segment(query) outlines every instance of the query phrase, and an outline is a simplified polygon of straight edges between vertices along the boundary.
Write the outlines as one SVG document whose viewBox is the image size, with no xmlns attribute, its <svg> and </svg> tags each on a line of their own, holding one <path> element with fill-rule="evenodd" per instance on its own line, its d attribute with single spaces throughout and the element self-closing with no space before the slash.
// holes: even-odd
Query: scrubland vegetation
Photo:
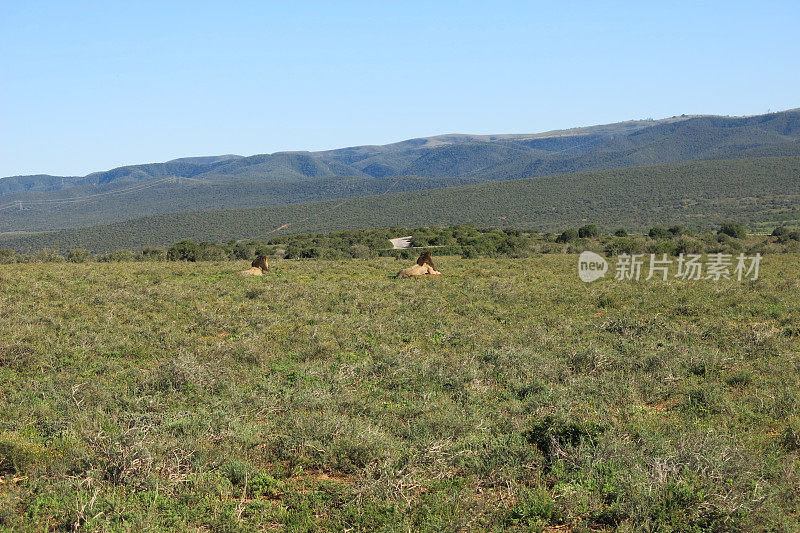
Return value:
<svg viewBox="0 0 800 533">
<path fill-rule="evenodd" d="M 484 227 L 534 228 L 540 231 L 554 232 L 593 223 L 606 232 L 622 227 L 640 233 L 660 224 L 678 224 L 697 232 L 715 229 L 728 220 L 738 221 L 750 231 L 768 232 L 778 225 L 797 226 L 800 222 L 799 157 L 762 157 L 669 164 L 518 179 L 418 192 L 401 192 L 327 201 L 245 209 L 191 211 L 152 216 L 105 225 L 31 234 L 0 234 L 0 248 L 7 247 L 26 253 L 56 247 L 63 250 L 76 247 L 89 249 L 95 253 L 109 253 L 118 248 L 165 247 L 182 239 L 223 243 L 229 240 L 265 240 L 277 234 L 320 233 L 368 228 L 445 226 L 469 223 Z M 390 190 L 393 182 L 386 178 L 384 191 Z M 15 210 L 2 211 L 7 218 Z M 26 217 L 26 210 L 16 213 Z"/>
<path fill-rule="evenodd" d="M 578 281 L 574 256 L 555 254 L 512 259 L 435 257 L 442 278 L 398 281 L 389 277 L 409 262 L 392 258 L 333 260 L 274 260 L 266 277 L 242 279 L 234 274 L 248 262 L 141 262 L 1 265 L 0 274 L 0 528 L 23 530 L 130 530 L 205 529 L 231 531 L 263 529 L 361 531 L 541 530 L 562 525 L 561 530 L 753 531 L 797 529 L 800 496 L 800 256 L 794 253 L 766 255 L 758 281 L 600 281 L 587 285 Z"/>
<path fill-rule="evenodd" d="M 251 259 L 257 255 L 291 259 L 302 258 L 338 259 L 389 256 L 408 259 L 415 258 L 416 250 L 391 250 L 389 239 L 400 236 L 412 235 L 411 246 L 415 248 L 432 247 L 438 255 L 459 255 L 464 258 L 487 257 L 525 257 L 540 253 L 578 253 L 586 249 L 609 255 L 644 253 L 675 254 L 686 253 L 783 253 L 800 252 L 800 230 L 778 225 L 770 235 L 747 235 L 743 226 L 735 222 L 725 222 L 717 230 L 696 233 L 684 226 L 676 225 L 670 227 L 654 226 L 644 235 L 631 235 L 624 229 L 602 234 L 596 225 L 590 224 L 558 233 L 545 233 L 519 228 L 477 228 L 470 224 L 445 227 L 393 228 L 282 236 L 267 240 L 231 241 L 226 244 L 193 241 L 186 239 L 173 244 L 169 248 L 145 247 L 138 251 L 118 249 L 110 253 L 97 255 L 86 249 L 74 248 L 62 254 L 56 249 L 43 249 L 27 254 L 19 254 L 11 249 L 0 249 L 0 263 L 51 262 L 65 261 L 79 263 L 95 261 L 106 262 L 135 261 L 213 261 Z"/>
</svg>

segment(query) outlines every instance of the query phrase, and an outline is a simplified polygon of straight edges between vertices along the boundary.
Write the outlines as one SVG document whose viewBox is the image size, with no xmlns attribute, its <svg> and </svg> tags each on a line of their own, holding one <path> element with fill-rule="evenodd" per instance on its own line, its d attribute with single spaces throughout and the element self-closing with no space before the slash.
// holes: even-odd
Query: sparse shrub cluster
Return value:
<svg viewBox="0 0 800 533">
<path fill-rule="evenodd" d="M 776 238 L 778 243 L 784 244 L 791 241 L 800 241 L 800 229 L 791 229 L 785 226 L 778 226 L 772 232 L 771 236 Z"/>
<path fill-rule="evenodd" d="M 459 255 L 464 258 L 491 257 L 524 257 L 539 253 L 577 253 L 588 249 L 611 256 L 622 254 L 645 254 L 758 253 L 800 252 L 800 230 L 779 225 L 770 235 L 748 235 L 740 223 L 726 222 L 714 231 L 695 232 L 685 226 L 654 226 L 646 234 L 633 234 L 621 227 L 610 233 L 604 233 L 594 224 L 587 224 L 577 229 L 569 228 L 557 234 L 541 233 L 531 229 L 511 228 L 480 228 L 467 224 L 444 227 L 433 226 L 412 228 L 398 227 L 280 236 L 268 240 L 232 241 L 225 244 L 182 240 L 166 248 L 146 247 L 139 251 L 121 249 L 104 255 L 97 255 L 83 248 L 70 249 L 64 255 L 56 249 L 43 249 L 31 254 L 22 255 L 8 248 L 0 249 L 0 264 L 67 261 L 72 263 L 144 261 L 208 261 L 249 260 L 258 255 L 290 259 L 363 259 L 386 256 L 408 259 L 416 256 L 414 249 L 394 250 L 389 247 L 389 239 L 407 235 L 412 235 L 411 245 L 415 248 L 435 248 L 435 255 Z"/>
</svg>

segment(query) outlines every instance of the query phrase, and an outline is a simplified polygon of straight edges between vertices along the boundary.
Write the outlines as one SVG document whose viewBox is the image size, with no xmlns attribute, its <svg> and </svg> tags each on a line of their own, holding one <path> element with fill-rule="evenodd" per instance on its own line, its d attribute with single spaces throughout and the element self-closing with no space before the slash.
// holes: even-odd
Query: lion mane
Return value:
<svg viewBox="0 0 800 533">
<path fill-rule="evenodd" d="M 435 270 L 431 256 L 430 251 L 423 251 L 417 260 L 416 264 L 400 271 L 396 276 L 398 278 L 409 278 L 419 276 L 431 275 L 434 276 L 442 274 Z"/>
<path fill-rule="evenodd" d="M 260 268 L 265 271 L 268 270 L 268 262 L 266 256 L 262 255 L 258 255 L 255 260 L 251 263 L 251 267 L 256 267 Z"/>
<path fill-rule="evenodd" d="M 266 256 L 260 255 L 251 263 L 251 267 L 250 269 L 239 272 L 240 275 L 247 276 L 260 276 L 268 270 L 268 262 Z"/>
<path fill-rule="evenodd" d="M 435 270 L 435 268 L 432 259 L 431 253 L 428 251 L 423 251 L 417 260 L 417 265 L 422 266 L 428 265 Z"/>
</svg>

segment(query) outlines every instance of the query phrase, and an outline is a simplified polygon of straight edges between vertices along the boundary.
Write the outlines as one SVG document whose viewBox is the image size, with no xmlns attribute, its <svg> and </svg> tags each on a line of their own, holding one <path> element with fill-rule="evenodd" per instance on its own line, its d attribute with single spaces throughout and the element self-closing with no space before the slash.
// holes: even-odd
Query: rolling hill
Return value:
<svg viewBox="0 0 800 533">
<path fill-rule="evenodd" d="M 196 210 L 262 207 L 373 195 L 389 191 L 412 191 L 559 174 L 701 160 L 800 155 L 800 109 L 751 117 L 683 116 L 659 120 L 633 121 L 535 134 L 489 135 L 445 135 L 409 140 L 382 146 L 360 146 L 320 152 L 283 152 L 245 157 L 233 155 L 185 158 L 162 163 L 128 166 L 80 177 L 19 176 L 0 179 L 0 232 L 39 231 L 100 225 L 147 216 Z"/>
<path fill-rule="evenodd" d="M 86 248 L 96 252 L 107 252 L 115 249 L 166 245 L 185 238 L 222 242 L 234 239 L 266 238 L 280 234 L 397 226 L 445 225 L 471 222 L 479 225 L 529 227 L 547 231 L 554 231 L 591 222 L 609 230 L 618 227 L 642 231 L 655 224 L 683 224 L 697 229 L 711 227 L 731 218 L 754 227 L 770 227 L 783 222 L 800 223 L 800 156 L 748 158 L 669 164 L 548 176 L 419 191 L 373 195 L 341 200 L 244 209 L 195 211 L 159 215 L 106 225 L 29 235 L 8 235 L 0 237 L 0 246 L 27 252 L 47 247 Z"/>
</svg>

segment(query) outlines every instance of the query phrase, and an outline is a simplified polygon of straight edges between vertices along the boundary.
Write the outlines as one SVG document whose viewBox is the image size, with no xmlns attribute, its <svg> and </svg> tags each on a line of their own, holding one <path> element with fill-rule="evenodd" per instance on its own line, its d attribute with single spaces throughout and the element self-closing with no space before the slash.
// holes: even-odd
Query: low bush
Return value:
<svg viewBox="0 0 800 533">
<path fill-rule="evenodd" d="M 72 249 L 67 252 L 66 259 L 69 262 L 78 263 L 82 263 L 94 260 L 94 258 L 92 254 L 88 249 L 77 248 L 76 249 Z"/>
<path fill-rule="evenodd" d="M 13 250 L 9 248 L 2 248 L 0 251 L 0 264 L 11 264 L 21 262 L 22 256 Z"/>
<path fill-rule="evenodd" d="M 583 238 L 595 238 L 599 236 L 600 232 L 596 225 L 590 224 L 592 225 L 585 225 L 579 228 L 578 233 L 578 237 Z"/>
<path fill-rule="evenodd" d="M 722 224 L 718 232 L 721 234 L 727 235 L 734 238 L 741 239 L 745 238 L 747 235 L 745 230 L 743 226 L 737 222 L 727 222 Z"/>
<path fill-rule="evenodd" d="M 578 232 L 573 229 L 568 229 L 563 232 L 556 238 L 556 242 L 562 244 L 571 242 L 578 238 Z"/>
</svg>

